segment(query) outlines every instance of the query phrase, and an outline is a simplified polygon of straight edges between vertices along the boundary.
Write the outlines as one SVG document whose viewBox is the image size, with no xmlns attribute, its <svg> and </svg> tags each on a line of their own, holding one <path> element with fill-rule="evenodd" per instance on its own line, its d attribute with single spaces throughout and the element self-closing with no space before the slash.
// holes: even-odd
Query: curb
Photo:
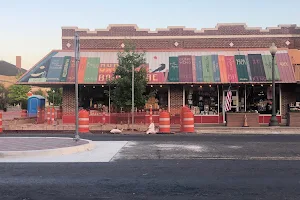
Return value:
<svg viewBox="0 0 300 200">
<path fill-rule="evenodd" d="M 89 143 L 76 146 L 69 147 L 65 147 L 53 149 L 36 150 L 22 151 L 0 151 L 0 159 L 6 157 L 16 157 L 35 156 L 47 156 L 66 155 L 76 153 L 93 150 L 96 146 L 95 145 L 92 141 L 84 139 L 80 139 L 86 141 Z M 24 137 L 27 138 L 56 138 L 61 139 L 63 138 L 59 137 Z M 62 139 L 70 139 L 73 140 L 73 138 L 65 138 L 65 137 Z"/>
</svg>

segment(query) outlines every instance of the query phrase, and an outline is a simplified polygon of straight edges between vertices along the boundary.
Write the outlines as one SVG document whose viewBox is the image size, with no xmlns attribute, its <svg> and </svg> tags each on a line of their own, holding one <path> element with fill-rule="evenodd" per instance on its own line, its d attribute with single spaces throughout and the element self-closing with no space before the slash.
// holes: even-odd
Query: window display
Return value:
<svg viewBox="0 0 300 200">
<path fill-rule="evenodd" d="M 186 88 L 185 93 L 186 99 L 186 103 L 194 114 L 197 115 L 217 115 L 218 113 L 218 90 L 217 86 L 201 86 L 197 87 L 194 87 Z"/>
<path fill-rule="evenodd" d="M 268 85 L 269 86 L 263 85 L 255 85 L 257 86 L 247 87 L 247 111 L 256 111 L 260 113 L 261 114 L 272 114 L 272 86 Z M 276 86 L 276 113 L 280 115 L 280 99 L 279 88 L 280 87 Z"/>
</svg>

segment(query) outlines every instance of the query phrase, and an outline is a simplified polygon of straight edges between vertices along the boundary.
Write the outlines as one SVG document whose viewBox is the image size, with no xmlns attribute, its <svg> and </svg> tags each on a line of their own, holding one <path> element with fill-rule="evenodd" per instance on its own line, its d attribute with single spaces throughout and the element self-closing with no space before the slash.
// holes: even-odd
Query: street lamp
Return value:
<svg viewBox="0 0 300 200">
<path fill-rule="evenodd" d="M 269 50 L 272 56 L 272 116 L 269 123 L 269 126 L 279 126 L 278 121 L 276 117 L 276 107 L 275 94 L 276 90 L 275 85 L 275 65 L 274 61 L 275 55 L 277 51 L 277 48 L 273 42 L 272 45 Z"/>
</svg>

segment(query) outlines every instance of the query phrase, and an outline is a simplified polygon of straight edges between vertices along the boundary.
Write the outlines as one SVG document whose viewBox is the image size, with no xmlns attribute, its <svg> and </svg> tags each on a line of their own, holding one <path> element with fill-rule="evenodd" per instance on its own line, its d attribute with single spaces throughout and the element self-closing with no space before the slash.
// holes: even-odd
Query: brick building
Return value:
<svg viewBox="0 0 300 200">
<path fill-rule="evenodd" d="M 62 27 L 62 49 L 52 51 L 40 61 L 19 80 L 19 84 L 27 84 L 46 87 L 51 86 L 63 87 L 63 104 L 64 122 L 73 121 L 75 108 L 74 75 L 74 35 L 76 31 L 80 37 L 81 58 L 79 66 L 80 102 L 81 107 L 95 107 L 108 104 L 108 98 L 103 93 L 108 87 L 105 80 L 111 77 L 117 64 L 117 52 L 122 51 L 125 45 L 124 41 L 129 39 L 135 43 L 137 50 L 146 52 L 146 63 L 149 69 L 148 74 L 149 81 L 148 90 L 158 89 L 158 93 L 155 100 L 155 109 L 167 109 L 174 115 L 179 113 L 182 105 L 188 105 L 194 113 L 196 123 L 224 123 L 223 101 L 227 91 L 230 86 L 233 93 L 232 110 L 236 112 L 254 110 L 260 113 L 259 123 L 268 123 L 271 115 L 272 102 L 271 87 L 271 65 L 272 59 L 268 49 L 274 42 L 278 48 L 275 60 L 276 65 L 275 70 L 276 84 L 277 116 L 280 122 L 285 123 L 288 104 L 300 102 L 300 89 L 297 84 L 300 77 L 300 28 L 295 25 L 282 25 L 265 29 L 248 27 L 244 24 L 219 24 L 214 28 L 197 30 L 183 27 L 170 27 L 153 31 L 139 28 L 135 25 L 111 25 L 106 29 L 97 29 L 93 31 L 86 29 L 79 29 L 75 27 Z"/>
</svg>

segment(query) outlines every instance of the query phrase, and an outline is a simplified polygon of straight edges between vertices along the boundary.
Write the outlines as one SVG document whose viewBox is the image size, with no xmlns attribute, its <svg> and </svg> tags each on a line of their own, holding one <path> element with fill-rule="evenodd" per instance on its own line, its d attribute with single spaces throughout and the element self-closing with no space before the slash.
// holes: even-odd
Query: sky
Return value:
<svg viewBox="0 0 300 200">
<path fill-rule="evenodd" d="M 29 69 L 53 49 L 61 49 L 61 26 L 76 26 L 80 28 L 96 29 L 105 28 L 110 24 L 137 24 L 139 28 L 149 28 L 154 31 L 157 28 L 165 28 L 168 26 L 185 26 L 188 28 L 213 28 L 219 23 L 245 23 L 251 27 L 272 27 L 282 24 L 299 24 L 300 14 L 299 10 L 300 6 L 300 0 L 210 0 L 206 1 L 202 0 L 150 0 L 146 1 L 140 0 L 113 0 L 109 1 L 105 0 L 30 0 L 2 0 L 0 10 L 0 59 L 15 64 L 15 56 L 22 56 L 22 68 Z"/>
</svg>

